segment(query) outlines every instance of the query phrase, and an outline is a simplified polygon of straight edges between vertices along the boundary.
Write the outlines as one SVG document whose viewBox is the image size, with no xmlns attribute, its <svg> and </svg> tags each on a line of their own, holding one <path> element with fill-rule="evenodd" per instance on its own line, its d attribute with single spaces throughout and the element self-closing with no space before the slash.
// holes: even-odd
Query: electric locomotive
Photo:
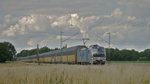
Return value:
<svg viewBox="0 0 150 84">
<path fill-rule="evenodd" d="M 97 45 L 93 45 L 89 46 L 90 53 L 91 57 L 91 64 L 105 64 L 106 60 L 106 53 L 105 48 L 96 44 Z"/>
</svg>

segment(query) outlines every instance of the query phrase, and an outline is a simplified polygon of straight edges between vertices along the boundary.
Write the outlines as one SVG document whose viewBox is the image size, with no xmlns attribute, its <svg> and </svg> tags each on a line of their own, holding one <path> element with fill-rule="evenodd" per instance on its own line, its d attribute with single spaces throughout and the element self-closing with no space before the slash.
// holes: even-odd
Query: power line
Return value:
<svg viewBox="0 0 150 84">
<path fill-rule="evenodd" d="M 109 41 L 107 41 L 101 37 L 99 36 L 95 33 L 96 36 L 100 39 L 106 43 L 109 43 Z"/>
<path fill-rule="evenodd" d="M 71 39 L 73 37 L 74 37 L 80 33 L 75 33 L 74 35 L 69 37 L 69 38 L 62 40 L 62 42 L 64 42 Z"/>
<path fill-rule="evenodd" d="M 91 40 L 88 38 L 84 38 L 82 39 L 83 41 L 84 46 L 88 40 Z"/>
</svg>

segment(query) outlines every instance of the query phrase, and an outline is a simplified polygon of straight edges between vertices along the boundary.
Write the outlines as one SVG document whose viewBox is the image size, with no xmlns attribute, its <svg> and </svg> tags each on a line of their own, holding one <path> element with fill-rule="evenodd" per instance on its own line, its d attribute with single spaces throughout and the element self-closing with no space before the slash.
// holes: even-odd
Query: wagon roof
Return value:
<svg viewBox="0 0 150 84">
<path fill-rule="evenodd" d="M 65 48 L 61 50 L 59 49 L 60 50 L 50 51 L 45 53 L 39 54 L 40 57 L 44 57 L 48 55 L 57 54 L 63 52 L 68 52 L 66 53 L 71 52 L 76 52 L 77 49 L 84 48 L 88 48 L 86 46 L 82 45 L 76 45 L 78 46 L 68 47 L 70 48 Z M 23 59 L 34 58 L 38 56 L 36 55 L 33 55 L 29 56 L 20 58 L 18 59 Z"/>
</svg>

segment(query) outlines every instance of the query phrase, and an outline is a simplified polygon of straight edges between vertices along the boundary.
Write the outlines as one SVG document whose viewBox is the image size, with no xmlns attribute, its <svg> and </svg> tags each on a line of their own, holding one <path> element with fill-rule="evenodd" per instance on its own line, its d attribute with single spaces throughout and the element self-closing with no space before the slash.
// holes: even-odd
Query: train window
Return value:
<svg viewBox="0 0 150 84">
<path fill-rule="evenodd" d="M 98 51 L 100 52 L 104 52 L 104 48 L 99 48 Z"/>
<path fill-rule="evenodd" d="M 86 50 L 86 48 L 81 48 L 81 50 Z"/>
<path fill-rule="evenodd" d="M 94 45 L 96 46 L 91 47 L 94 49 L 95 49 L 99 46 Z"/>
<path fill-rule="evenodd" d="M 102 54 L 94 54 L 93 57 L 104 57 L 106 55 Z"/>
</svg>

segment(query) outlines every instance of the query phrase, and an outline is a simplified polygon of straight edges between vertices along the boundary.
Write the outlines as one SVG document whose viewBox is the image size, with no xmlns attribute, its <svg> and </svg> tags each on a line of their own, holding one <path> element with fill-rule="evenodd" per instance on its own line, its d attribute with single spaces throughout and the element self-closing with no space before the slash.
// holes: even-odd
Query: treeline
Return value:
<svg viewBox="0 0 150 84">
<path fill-rule="evenodd" d="M 128 50 L 126 49 L 120 50 L 116 48 L 117 49 L 110 48 L 112 49 L 108 49 L 107 47 L 106 52 L 108 62 L 109 61 L 150 61 L 150 49 L 147 49 L 141 52 L 139 52 L 133 49 L 134 50 Z"/>
<path fill-rule="evenodd" d="M 20 57 L 24 57 L 33 55 L 37 54 L 37 49 L 26 50 L 22 50 L 20 53 L 16 54 L 17 53 L 14 45 L 9 42 L 0 42 L 0 63 L 5 63 L 3 62 L 15 60 L 15 58 Z M 58 48 L 52 49 L 47 48 L 49 47 L 43 47 L 39 49 L 39 54 L 51 51 L 56 50 L 58 50 Z"/>
<path fill-rule="evenodd" d="M 39 54 L 51 51 L 58 50 L 58 48 L 52 49 L 49 48 L 45 46 L 45 47 L 40 48 L 39 50 L 35 49 L 27 50 L 23 50 L 15 56 L 20 57 L 24 57 L 34 55 L 38 54 L 36 53 L 39 52 Z"/>
<path fill-rule="evenodd" d="M 109 61 L 150 61 L 150 49 L 145 49 L 144 51 L 140 52 L 139 52 L 135 50 L 128 50 L 126 49 L 120 50 L 116 48 L 116 49 L 111 48 L 111 49 L 106 48 L 106 53 L 108 62 Z M 2 62 L 9 61 L 13 60 L 14 57 L 24 57 L 33 55 L 37 54 L 37 49 L 25 50 L 23 50 L 17 54 L 15 53 L 17 53 L 15 48 L 14 45 L 13 45 L 9 42 L 0 42 L 0 63 Z M 39 54 L 51 51 L 58 50 L 58 48 L 52 49 L 51 49 L 47 47 L 43 47 L 39 49 Z M 65 46 L 64 48 L 66 48 Z"/>
<path fill-rule="evenodd" d="M 139 52 L 135 50 L 128 50 L 126 49 L 120 50 L 116 48 L 116 49 L 111 48 L 111 49 L 106 48 L 106 53 L 108 62 L 109 61 L 150 61 L 150 49 L 147 49 L 141 52 Z M 37 49 L 33 49 L 31 50 L 22 50 L 19 54 L 18 52 L 17 57 L 24 57 L 33 55 L 37 54 Z M 55 50 L 58 50 L 58 48 L 52 49 L 47 48 L 49 47 L 43 47 L 39 49 L 39 53 L 43 53 Z"/>
</svg>

